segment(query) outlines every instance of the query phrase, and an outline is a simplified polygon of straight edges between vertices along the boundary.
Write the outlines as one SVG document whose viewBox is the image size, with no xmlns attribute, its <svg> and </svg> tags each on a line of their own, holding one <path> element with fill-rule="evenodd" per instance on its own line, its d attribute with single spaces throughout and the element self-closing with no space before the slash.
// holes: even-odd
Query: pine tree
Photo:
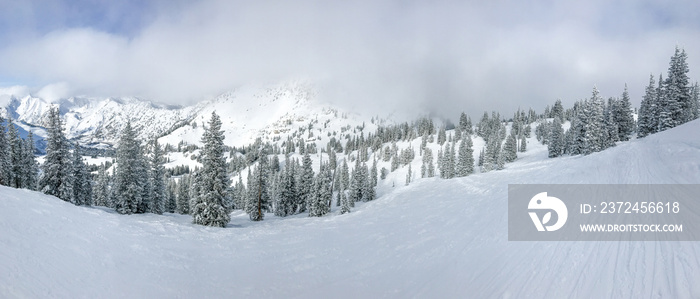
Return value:
<svg viewBox="0 0 700 299">
<path fill-rule="evenodd" d="M 261 159 L 254 169 L 248 181 L 248 199 L 246 205 L 246 211 L 252 221 L 262 221 L 264 218 L 264 212 L 270 201 L 270 196 L 268 192 L 268 179 L 266 169 L 266 165 L 263 164 L 263 160 Z"/>
<path fill-rule="evenodd" d="M 406 177 L 405 185 L 407 186 L 409 185 L 411 181 L 411 177 L 412 173 L 411 164 L 409 164 L 407 172 Z"/>
<path fill-rule="evenodd" d="M 350 202 L 346 193 L 344 190 L 347 187 L 343 186 L 342 187 L 342 182 L 341 180 L 341 185 L 338 192 L 339 192 L 339 199 L 341 203 L 341 207 L 340 212 L 341 216 L 343 214 L 349 213 L 351 211 L 350 206 Z"/>
<path fill-rule="evenodd" d="M 399 168 L 399 157 L 395 154 L 393 154 L 391 158 L 391 172 L 392 172 Z"/>
<path fill-rule="evenodd" d="M 484 164 L 484 158 L 485 152 L 483 147 L 480 152 L 477 165 L 480 167 L 482 167 Z"/>
<path fill-rule="evenodd" d="M 637 130 L 637 136 L 641 138 L 654 133 L 657 127 L 655 113 L 654 114 L 656 106 L 655 102 L 657 98 L 656 93 L 656 84 L 654 80 L 654 76 L 650 74 L 650 79 L 649 84 L 646 88 L 640 107 L 638 115 Z"/>
<path fill-rule="evenodd" d="M 500 150 L 497 159 L 496 168 L 497 170 L 501 170 L 504 169 L 505 163 L 505 152 L 502 150 Z"/>
<path fill-rule="evenodd" d="M 142 181 L 147 179 L 147 177 L 142 176 L 143 170 L 142 160 L 140 146 L 136 138 L 136 132 L 132 129 L 130 121 L 126 125 L 122 132 L 117 150 L 115 181 L 114 190 L 116 211 L 122 214 L 131 214 L 139 212 L 139 208 L 142 204 L 143 189 L 144 185 Z"/>
<path fill-rule="evenodd" d="M 324 165 L 315 179 L 314 185 L 314 189 L 311 202 L 309 209 L 309 217 L 320 217 L 325 215 L 330 212 L 330 202 L 332 199 L 331 183 L 332 177 L 328 165 Z"/>
<path fill-rule="evenodd" d="M 691 107 L 692 106 L 688 74 L 689 70 L 687 62 L 687 55 L 685 51 L 676 47 L 674 55 L 672 56 L 668 71 L 668 76 L 665 83 L 666 87 L 666 92 L 664 110 L 667 112 L 670 119 L 670 124 L 662 123 L 664 129 L 668 125 L 674 127 L 688 121 L 692 118 Z"/>
<path fill-rule="evenodd" d="M 657 88 L 656 93 L 657 98 L 655 102 L 656 106 L 655 112 L 656 126 L 654 133 L 662 131 L 674 127 L 674 123 L 672 117 L 673 111 L 675 106 L 675 102 L 674 104 L 669 103 L 668 89 L 668 85 L 664 84 L 663 78 L 660 74 Z"/>
<path fill-rule="evenodd" d="M 421 177 L 425 178 L 426 177 L 433 177 L 435 170 L 434 168 L 432 150 L 429 148 L 425 148 L 422 159 L 421 173 Z"/>
<path fill-rule="evenodd" d="M 442 126 L 439 131 L 438 134 L 437 140 L 438 144 L 442 146 L 446 141 L 446 135 L 445 128 L 446 127 Z"/>
<path fill-rule="evenodd" d="M 465 137 L 460 144 L 459 149 L 457 166 L 456 167 L 456 175 L 459 177 L 463 177 L 473 173 L 474 169 L 474 163 L 472 143 L 471 137 L 465 135 Z"/>
<path fill-rule="evenodd" d="M 627 86 L 625 83 L 625 88 L 621 99 L 617 105 L 613 109 L 613 117 L 614 121 L 618 128 L 618 134 L 617 139 L 620 141 L 625 141 L 629 140 L 635 129 L 635 122 L 633 117 L 632 110 Z"/>
<path fill-rule="evenodd" d="M 156 138 L 152 143 L 152 151 L 150 164 L 151 172 L 150 183 L 152 190 L 150 212 L 157 214 L 162 214 L 165 210 L 166 201 L 170 201 L 166 191 L 165 172 L 165 167 L 164 169 L 165 160 L 163 156 L 163 152 Z"/>
<path fill-rule="evenodd" d="M 150 212 L 150 209 L 152 201 L 152 191 L 150 169 L 150 164 L 146 155 L 146 148 L 141 146 L 139 141 L 139 144 L 136 148 L 136 158 L 137 166 L 135 169 L 135 176 L 138 178 L 136 183 L 140 184 L 141 196 L 141 201 L 137 207 L 137 213 L 145 213 Z"/>
<path fill-rule="evenodd" d="M 246 188 L 242 181 L 242 176 L 240 172 L 239 171 L 239 176 L 238 181 L 235 186 L 234 191 L 235 200 L 236 204 L 236 208 L 241 210 L 246 211 L 246 207 L 247 197 L 246 199 L 247 192 Z"/>
<path fill-rule="evenodd" d="M 175 213 L 177 208 L 177 197 L 178 187 L 177 183 L 173 180 L 168 179 L 167 182 L 167 201 L 165 205 L 165 212 L 171 213 Z"/>
<path fill-rule="evenodd" d="M 11 119 L 8 119 L 9 126 L 8 127 L 9 156 L 10 158 L 10 182 L 9 186 L 15 188 L 22 188 L 23 182 L 22 166 L 23 162 L 23 143 L 20 137 L 16 126 L 13 125 Z"/>
<path fill-rule="evenodd" d="M 225 206 L 229 196 L 229 189 L 230 183 L 226 169 L 226 161 L 224 155 L 224 146 L 223 141 L 225 137 L 221 128 L 221 122 L 219 116 L 213 111 L 211 118 L 202 138 L 202 142 L 204 146 L 202 150 L 202 162 L 203 166 L 200 173 L 201 177 L 200 183 L 201 199 L 192 209 L 193 223 L 202 225 L 224 227 L 230 222 L 230 216 Z"/>
<path fill-rule="evenodd" d="M 511 134 L 506 139 L 503 149 L 504 158 L 506 163 L 512 162 L 516 160 L 517 158 L 517 141 L 515 136 L 512 131 Z"/>
<path fill-rule="evenodd" d="M 550 138 L 549 136 L 550 141 L 548 145 L 548 157 L 552 158 L 560 156 L 564 151 L 564 132 L 561 121 L 557 118 L 554 119 L 552 126 L 550 130 Z"/>
<path fill-rule="evenodd" d="M 591 98 L 584 107 L 585 122 L 584 120 L 585 128 L 583 150 L 583 154 L 585 155 L 605 149 L 605 139 L 603 138 L 604 132 L 604 103 L 596 87 L 594 87 L 593 94 Z"/>
<path fill-rule="evenodd" d="M 356 167 L 353 171 L 351 176 L 349 190 L 349 194 L 348 194 L 350 206 L 353 207 L 355 206 L 355 202 L 362 200 L 362 181 L 360 177 L 360 170 Z"/>
<path fill-rule="evenodd" d="M 584 103 L 579 103 L 580 110 L 576 111 L 574 118 L 572 120 L 571 126 L 567 133 L 568 138 L 566 144 L 566 151 L 571 155 L 578 155 L 583 153 L 583 149 L 585 137 L 584 138 L 585 132 L 584 119 L 585 117 L 583 109 Z"/>
<path fill-rule="evenodd" d="M 619 109 L 620 103 L 616 98 L 610 98 L 608 102 L 608 106 L 605 110 L 604 115 L 605 120 L 604 121 L 603 144 L 603 149 L 615 146 L 619 139 L 620 134 L 619 125 L 616 119 L 616 111 Z"/>
<path fill-rule="evenodd" d="M 564 121 L 564 111 L 562 103 L 560 99 L 557 99 L 551 111 L 552 117 L 553 118 L 559 118 L 561 123 L 562 122 Z"/>
<path fill-rule="evenodd" d="M 177 191 L 176 212 L 184 215 L 189 213 L 190 192 L 189 188 L 190 184 L 189 175 L 183 175 L 180 179 L 177 185 Z"/>
<path fill-rule="evenodd" d="M 109 193 L 109 175 L 106 168 L 104 163 L 100 165 L 98 170 L 97 183 L 94 187 L 93 190 L 94 201 L 94 205 L 99 206 L 109 207 L 109 202 L 108 204 L 110 194 Z"/>
<path fill-rule="evenodd" d="M 459 125 L 460 132 L 470 135 L 472 134 L 471 121 L 467 115 L 463 112 L 462 112 L 460 116 Z"/>
<path fill-rule="evenodd" d="M 9 143 L 7 139 L 6 129 L 5 124 L 6 121 L 0 113 L 0 185 L 10 186 L 11 167 L 12 167 L 9 147 Z M 11 125 L 8 121 L 8 126 L 12 126 Z"/>
<path fill-rule="evenodd" d="M 691 103 L 692 119 L 696 119 L 700 118 L 700 87 L 697 82 L 696 82 L 692 89 L 691 94 Z"/>
<path fill-rule="evenodd" d="M 520 146 L 519 151 L 522 152 L 526 152 L 527 148 L 527 140 L 525 135 L 523 134 L 521 135 L 520 136 Z"/>
<path fill-rule="evenodd" d="M 378 178 L 377 180 L 378 175 L 377 168 L 377 162 L 375 158 L 373 161 L 373 163 L 369 173 L 370 177 L 370 180 L 372 184 L 372 187 L 376 187 Z"/>
<path fill-rule="evenodd" d="M 23 164 L 25 168 L 23 172 L 25 176 L 24 183 L 22 187 L 30 190 L 36 190 L 37 188 L 39 171 L 38 168 L 38 164 L 35 158 L 35 148 L 33 134 L 31 130 L 30 130 L 27 137 L 24 141 L 24 147 Z"/>
<path fill-rule="evenodd" d="M 298 202 L 297 203 L 298 209 L 298 213 L 301 213 L 307 211 L 308 203 L 313 186 L 314 172 L 312 168 L 312 161 L 310 157 L 309 153 L 305 153 L 302 159 L 302 165 L 300 169 L 299 177 L 297 187 Z"/>
<path fill-rule="evenodd" d="M 73 199 L 73 203 L 77 205 L 92 205 L 92 182 L 86 166 L 80 153 L 80 147 L 76 144 L 73 154 L 73 159 L 72 163 L 73 167 L 73 175 L 74 181 L 73 192 L 74 190 Z"/>
<path fill-rule="evenodd" d="M 61 121 L 58 107 L 52 107 L 49 111 L 48 119 L 46 155 L 44 163 L 42 167 L 42 175 L 39 184 L 39 189 L 46 194 L 55 196 L 65 201 L 72 201 L 73 191 L 73 187 L 72 166 L 70 157 L 69 146 L 63 134 L 63 122 Z"/>
<path fill-rule="evenodd" d="M 340 176 L 340 180 L 342 188 L 342 189 L 339 190 L 347 190 L 349 187 L 350 181 L 350 177 L 349 168 L 347 164 L 347 162 L 344 158 L 341 168 Z"/>
<path fill-rule="evenodd" d="M 297 182 L 296 175 L 297 163 L 293 163 L 289 160 L 283 189 L 284 193 L 285 215 L 291 215 L 295 213 L 298 209 L 297 205 L 300 201 L 299 198 Z"/>
</svg>

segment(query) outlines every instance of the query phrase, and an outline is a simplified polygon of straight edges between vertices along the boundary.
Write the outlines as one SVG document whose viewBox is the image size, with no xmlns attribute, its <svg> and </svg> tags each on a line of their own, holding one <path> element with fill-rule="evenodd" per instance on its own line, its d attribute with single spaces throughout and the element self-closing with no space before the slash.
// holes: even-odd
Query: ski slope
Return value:
<svg viewBox="0 0 700 299">
<path fill-rule="evenodd" d="M 212 298 L 230 297 L 352 298 L 407 297 L 432 298 L 700 298 L 700 242 L 507 242 L 507 184 L 515 183 L 700 183 L 700 120 L 591 155 L 548 159 L 546 149 L 531 138 L 527 152 L 503 170 L 449 180 L 436 178 L 419 179 L 407 186 L 403 186 L 405 172 L 397 171 L 380 183 L 378 200 L 357 205 L 350 214 L 338 216 L 335 209 L 332 215 L 320 218 L 309 218 L 304 215 L 280 218 L 267 214 L 264 222 L 252 222 L 240 211 L 235 211 L 227 229 L 191 225 L 189 215 L 119 215 L 106 209 L 75 206 L 35 192 L 0 187 L 0 297 L 59 298 Z"/>
</svg>

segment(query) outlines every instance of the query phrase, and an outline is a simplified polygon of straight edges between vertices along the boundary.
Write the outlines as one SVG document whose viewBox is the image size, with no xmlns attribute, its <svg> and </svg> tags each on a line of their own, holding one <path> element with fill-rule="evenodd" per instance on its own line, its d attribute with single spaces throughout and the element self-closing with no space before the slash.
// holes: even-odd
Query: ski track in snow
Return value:
<svg viewBox="0 0 700 299">
<path fill-rule="evenodd" d="M 392 188 L 390 180 L 402 182 L 401 170 L 380 184 L 377 201 L 357 204 L 352 213 L 338 216 L 335 204 L 331 215 L 315 219 L 300 215 L 282 218 L 267 214 L 264 222 L 251 222 L 243 212 L 234 210 L 229 227 L 222 229 L 192 225 L 190 215 L 121 215 L 104 208 L 76 207 L 51 197 L 28 191 L 0 187 L 0 297 L 61 298 L 134 298 L 285 297 L 382 298 L 696 298 L 700 297 L 699 242 L 507 242 L 507 184 L 515 183 L 700 183 L 700 120 L 686 125 L 590 155 L 547 159 L 546 148 L 532 139 L 526 152 L 504 170 L 448 180 L 435 178 L 419 179 L 409 185 Z"/>
</svg>

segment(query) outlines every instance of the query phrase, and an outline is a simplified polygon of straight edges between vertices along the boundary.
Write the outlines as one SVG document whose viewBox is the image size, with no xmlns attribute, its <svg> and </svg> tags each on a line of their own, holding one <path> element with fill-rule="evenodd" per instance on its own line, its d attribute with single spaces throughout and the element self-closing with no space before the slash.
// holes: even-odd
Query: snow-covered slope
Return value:
<svg viewBox="0 0 700 299">
<path fill-rule="evenodd" d="M 285 138 L 303 127 L 307 129 L 303 139 L 308 137 L 308 126 L 326 129 L 330 126 L 339 131 L 341 127 L 349 126 L 353 127 L 369 121 L 369 117 L 365 118 L 342 112 L 317 100 L 317 91 L 311 83 L 301 80 L 269 85 L 248 85 L 191 106 L 183 107 L 175 107 L 155 104 L 145 100 L 133 97 L 115 98 L 85 98 L 73 97 L 53 103 L 37 97 L 11 98 L 6 108 L 9 113 L 17 122 L 40 127 L 46 123 L 47 113 L 52 105 L 58 104 L 65 123 L 65 132 L 68 138 L 78 140 L 82 145 L 92 147 L 109 147 L 115 144 L 127 121 L 131 121 L 143 141 L 160 136 L 160 143 L 176 145 L 182 141 L 191 144 L 199 144 L 203 131 L 203 125 L 207 123 L 213 111 L 221 116 L 223 129 L 227 137 L 225 143 L 230 146 L 243 146 L 253 143 L 257 137 L 266 140 L 276 138 Z M 314 140 L 322 136 L 315 136 Z"/>
<path fill-rule="evenodd" d="M 192 117 L 194 113 L 193 107 L 180 108 L 158 105 L 136 98 L 71 98 L 52 103 L 40 98 L 28 96 L 20 99 L 13 98 L 8 105 L 7 109 L 12 117 L 18 121 L 35 126 L 45 126 L 48 115 L 47 113 L 52 105 L 58 104 L 65 123 L 65 133 L 68 138 L 78 140 L 81 144 L 86 146 L 101 147 L 113 145 L 118 139 L 119 134 L 129 120 L 136 129 L 137 127 L 141 139 L 146 139 L 158 136 L 179 123 Z"/>
<path fill-rule="evenodd" d="M 533 142 L 528 145 L 528 151 L 505 169 L 451 180 L 421 179 L 408 186 L 391 187 L 391 179 L 402 183 L 400 171 L 394 172 L 380 186 L 382 196 L 374 201 L 358 205 L 351 214 L 311 218 L 300 215 L 284 218 L 268 215 L 264 222 L 251 222 L 245 214 L 235 211 L 228 227 L 223 229 L 191 225 L 188 215 L 120 215 L 98 208 L 77 207 L 38 193 L 0 187 L 0 297 L 183 297 L 187 298 L 218 297 L 308 297 L 531 298 L 700 298 L 700 244 L 696 242 L 507 242 L 507 183 L 700 183 L 700 120 L 587 156 L 547 159 L 546 148 Z"/>
</svg>

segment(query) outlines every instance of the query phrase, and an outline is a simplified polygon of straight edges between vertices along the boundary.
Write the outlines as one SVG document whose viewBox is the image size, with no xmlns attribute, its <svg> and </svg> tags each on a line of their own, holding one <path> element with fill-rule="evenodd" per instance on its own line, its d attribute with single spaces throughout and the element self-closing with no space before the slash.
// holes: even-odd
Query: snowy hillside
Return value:
<svg viewBox="0 0 700 299">
<path fill-rule="evenodd" d="M 157 136 L 181 122 L 192 117 L 193 108 L 181 108 L 158 105 L 136 98 L 108 98 L 104 99 L 90 98 L 72 98 L 61 100 L 56 103 L 49 102 L 43 99 L 29 96 L 19 99 L 13 98 L 8 105 L 7 109 L 12 117 L 20 122 L 36 126 L 45 126 L 48 111 L 51 105 L 58 104 L 65 124 L 66 137 L 77 140 L 84 145 L 94 147 L 108 147 L 114 144 L 127 121 L 131 121 L 139 130 L 141 138 L 146 139 Z"/>
<path fill-rule="evenodd" d="M 246 214 L 236 210 L 227 229 L 191 225 L 191 217 L 172 214 L 119 215 L 108 209 L 80 207 L 34 192 L 0 187 L 0 269 L 0 297 L 160 297 L 286 297 L 305 298 L 314 297 L 529 298 L 700 298 L 700 245 L 696 242 L 507 242 L 507 184 L 515 183 L 700 183 L 700 120 L 685 125 L 591 155 L 548 159 L 546 148 L 530 138 L 527 152 L 503 170 L 448 180 L 434 178 L 418 180 L 408 186 L 403 186 L 402 171 L 396 171 L 380 183 L 378 200 L 358 205 L 350 214 L 338 216 L 335 207 L 332 215 L 311 219 L 302 214 L 282 219 L 270 214 L 261 222 L 251 222 Z"/>
<path fill-rule="evenodd" d="M 302 128 L 315 125 L 316 129 L 332 127 L 339 132 L 341 127 L 349 126 L 354 127 L 370 119 L 342 112 L 328 105 L 319 103 L 316 98 L 317 91 L 310 83 L 303 81 L 289 81 L 278 84 L 270 85 L 247 85 L 194 105 L 185 107 L 174 107 L 155 104 L 145 100 L 133 97 L 115 98 L 80 98 L 76 97 L 60 100 L 56 103 L 32 96 L 21 98 L 12 97 L 5 108 L 18 123 L 25 126 L 44 127 L 50 106 L 58 103 L 65 126 L 65 132 L 68 139 L 78 140 L 83 146 L 98 147 L 109 147 L 115 144 L 127 121 L 131 121 L 142 140 L 161 137 L 159 141 L 163 144 L 169 143 L 175 145 L 182 141 L 191 144 L 200 144 L 203 126 L 215 110 L 222 118 L 222 124 L 227 136 L 225 143 L 230 146 L 243 146 L 254 142 L 256 138 L 261 138 L 265 141 L 274 138 L 285 138 Z M 309 135 L 307 129 L 303 139 Z"/>
</svg>

